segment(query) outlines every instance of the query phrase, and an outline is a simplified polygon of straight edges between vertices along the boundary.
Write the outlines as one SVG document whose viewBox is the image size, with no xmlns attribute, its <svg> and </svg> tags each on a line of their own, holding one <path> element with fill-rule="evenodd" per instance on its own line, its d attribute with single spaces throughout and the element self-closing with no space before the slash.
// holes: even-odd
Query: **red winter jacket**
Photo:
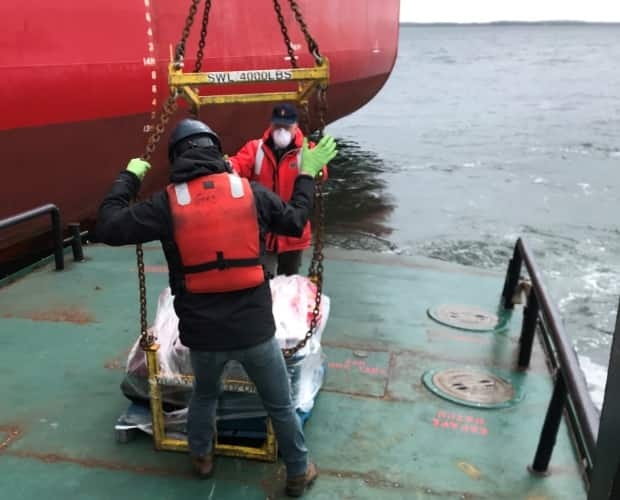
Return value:
<svg viewBox="0 0 620 500">
<path fill-rule="evenodd" d="M 274 192 L 281 197 L 283 201 L 288 202 L 291 198 L 296 178 L 300 174 L 301 152 L 304 136 L 300 129 L 297 129 L 294 139 L 294 148 L 286 152 L 277 165 L 274 153 L 267 143 L 272 129 L 268 128 L 260 139 L 251 140 L 240 149 L 237 154 L 229 158 L 233 169 L 242 177 L 258 182 Z M 279 253 L 297 250 L 302 250 L 309 247 L 311 243 L 311 231 L 310 222 L 308 222 L 301 237 L 297 238 L 268 234 L 266 240 L 266 250 Z M 327 168 L 323 167 L 323 180 L 327 180 Z M 310 142 L 309 146 L 313 148 L 314 144 Z"/>
</svg>

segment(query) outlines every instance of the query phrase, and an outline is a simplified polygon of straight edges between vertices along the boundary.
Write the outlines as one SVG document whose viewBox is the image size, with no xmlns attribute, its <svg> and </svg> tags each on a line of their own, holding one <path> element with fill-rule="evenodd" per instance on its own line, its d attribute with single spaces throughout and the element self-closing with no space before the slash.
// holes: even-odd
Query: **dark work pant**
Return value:
<svg viewBox="0 0 620 500">
<path fill-rule="evenodd" d="M 302 256 L 302 250 L 285 252 L 278 254 L 271 252 L 267 252 L 264 256 L 262 260 L 267 273 L 269 273 L 273 276 L 280 275 L 288 275 L 299 274 L 299 270 L 301 266 Z M 277 274 L 276 271 L 276 266 L 277 268 Z"/>
<path fill-rule="evenodd" d="M 239 361 L 256 387 L 265 408 L 271 419 L 281 454 L 285 463 L 289 477 L 302 475 L 306 472 L 308 451 L 305 445 L 305 440 L 301 425 L 291 400 L 291 390 L 285 362 L 277 340 L 274 337 L 253 347 L 225 352 L 207 352 L 190 350 L 190 357 L 195 377 L 194 390 L 189 406 L 188 423 L 188 439 L 191 452 L 193 456 L 204 456 L 211 452 L 213 444 L 217 399 L 221 389 L 221 374 L 226 363 L 230 360 Z"/>
</svg>

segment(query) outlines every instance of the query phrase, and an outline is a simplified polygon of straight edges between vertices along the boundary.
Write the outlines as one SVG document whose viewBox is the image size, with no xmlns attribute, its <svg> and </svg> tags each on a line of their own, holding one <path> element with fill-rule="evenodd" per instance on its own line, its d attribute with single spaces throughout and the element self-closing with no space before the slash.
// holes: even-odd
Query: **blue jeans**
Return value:
<svg viewBox="0 0 620 500">
<path fill-rule="evenodd" d="M 223 352 L 213 352 L 190 350 L 190 356 L 195 378 L 193 394 L 189 404 L 188 425 L 188 438 L 190 450 L 193 456 L 204 456 L 211 452 L 213 443 L 217 399 L 221 389 L 221 374 L 226 363 L 231 360 L 239 361 L 255 385 L 273 425 L 280 451 L 287 468 L 288 477 L 306 474 L 308 454 L 302 429 L 291 400 L 290 387 L 284 359 L 276 339 L 273 336 L 270 340 L 249 348 Z"/>
</svg>

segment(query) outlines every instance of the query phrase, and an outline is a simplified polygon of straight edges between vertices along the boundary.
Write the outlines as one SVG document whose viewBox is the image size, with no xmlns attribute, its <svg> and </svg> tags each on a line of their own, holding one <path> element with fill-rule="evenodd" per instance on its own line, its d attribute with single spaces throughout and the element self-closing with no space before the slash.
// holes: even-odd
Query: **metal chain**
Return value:
<svg viewBox="0 0 620 500">
<path fill-rule="evenodd" d="M 317 212 L 317 222 L 315 228 L 315 241 L 310 273 L 310 279 L 316 284 L 316 290 L 315 301 L 309 328 L 304 337 L 298 344 L 291 348 L 282 349 L 283 354 L 286 359 L 290 358 L 295 355 L 298 351 L 304 348 L 316 331 L 318 325 L 322 298 L 323 278 L 323 273 L 324 269 L 323 264 L 324 257 L 323 253 L 324 237 L 324 207 L 323 186 L 320 181 L 316 186 L 315 197 Z"/>
<path fill-rule="evenodd" d="M 148 332 L 147 312 L 146 289 L 146 284 L 144 264 L 144 252 L 141 244 L 137 244 L 136 249 L 139 288 L 140 314 L 140 325 L 141 329 L 140 340 L 140 344 L 143 349 L 147 348 L 154 343 L 154 336 Z M 164 104 L 158 123 L 151 130 L 144 153 L 142 157 L 146 162 L 150 160 L 164 133 L 167 125 L 172 116 L 176 111 L 178 106 L 177 101 L 178 93 L 175 89 L 170 95 Z M 176 47 L 175 56 L 175 63 L 180 67 L 183 63 L 186 44 L 197 10 L 199 4 L 202 0 L 192 0 L 188 15 L 186 19 L 181 39 Z M 206 26 L 204 18 L 203 20 L 203 30 L 201 33 L 201 41 L 203 42 L 206 35 Z M 205 7 L 205 14 L 208 19 L 208 10 L 210 7 L 210 0 L 207 0 L 208 6 Z M 200 57 L 198 60 L 202 60 L 202 54 L 203 44 L 200 49 L 199 53 Z"/>
<path fill-rule="evenodd" d="M 154 344 L 154 336 L 148 332 L 147 316 L 146 285 L 144 265 L 144 252 L 141 244 L 137 244 L 136 249 L 139 289 L 140 313 L 140 325 L 141 329 L 140 340 L 140 344 L 143 349 Z M 160 141 L 163 134 L 170 119 L 177 109 L 177 94 L 176 91 L 169 96 L 164 105 L 159 118 L 159 122 L 155 125 L 148 139 L 144 154 L 142 158 L 147 161 L 151 160 L 152 155 Z"/>
<path fill-rule="evenodd" d="M 290 38 L 288 33 L 288 29 L 285 22 L 279 0 L 274 0 L 274 6 L 280 27 L 286 46 L 288 54 L 290 58 L 291 66 L 296 69 L 298 66 Z"/>
<path fill-rule="evenodd" d="M 283 16 L 281 6 L 278 0 L 274 0 L 274 7 L 289 57 L 291 65 L 294 69 L 298 67 L 297 61 L 288 32 L 287 26 Z M 310 135 L 310 123 L 309 116 L 308 101 L 304 101 L 302 104 L 303 110 L 302 110 L 300 123 L 301 129 L 305 135 Z"/>
<path fill-rule="evenodd" d="M 185 49 L 186 43 L 190 33 L 191 28 L 193 24 L 195 15 L 196 15 L 198 6 L 201 0 L 192 0 L 192 3 L 190 7 L 188 17 L 187 17 L 180 42 L 177 44 L 175 54 L 175 63 L 182 64 L 185 54 Z"/>
<path fill-rule="evenodd" d="M 163 109 L 159 117 L 159 122 L 154 126 L 148 139 L 144 155 L 141 157 L 148 162 L 151 159 L 152 155 L 160 141 L 162 136 L 171 117 L 176 111 L 178 106 L 177 99 L 178 94 L 174 90 L 164 104 Z"/>
<path fill-rule="evenodd" d="M 304 100 L 301 104 L 302 111 L 301 109 L 299 124 L 301 129 L 305 136 L 310 136 L 312 132 L 310 128 L 311 126 L 310 121 L 309 102 Z"/>
<path fill-rule="evenodd" d="M 322 64 L 322 59 L 318 45 L 310 33 L 307 25 L 304 19 L 299 6 L 296 0 L 288 0 L 291 8 L 295 15 L 295 17 L 306 40 L 308 47 L 308 49 L 312 56 L 314 57 L 317 64 Z"/>
<path fill-rule="evenodd" d="M 196 73 L 200 72 L 202 66 L 202 62 L 206 40 L 208 23 L 211 6 L 211 0 L 206 0 L 203 14 L 201 30 L 200 38 L 199 43 L 194 71 Z"/>
<path fill-rule="evenodd" d="M 327 90 L 327 85 L 324 84 L 319 87 L 318 94 L 319 116 L 319 138 L 322 138 L 326 124 L 328 111 Z"/>
<path fill-rule="evenodd" d="M 321 171 L 318 175 L 319 182 L 316 184 L 315 193 L 316 219 L 314 224 L 315 228 L 315 242 L 313 254 L 308 273 L 309 277 L 316 283 L 323 281 L 323 267 L 324 227 L 325 213 L 323 183 L 323 172 Z M 323 137 L 325 127 L 328 108 L 327 107 L 327 86 L 322 84 L 318 91 L 319 111 L 319 139 Z M 304 112 L 308 113 L 307 106 Z"/>
<path fill-rule="evenodd" d="M 140 312 L 140 345 L 143 349 L 154 344 L 154 336 L 148 331 L 147 318 L 146 286 L 144 263 L 144 253 L 142 244 L 136 244 L 136 252 L 138 273 Z"/>
<path fill-rule="evenodd" d="M 309 328 L 304 337 L 298 344 L 291 348 L 282 349 L 284 357 L 288 359 L 295 355 L 298 351 L 304 348 L 309 340 L 315 334 L 319 319 L 322 296 L 324 261 L 323 249 L 324 245 L 324 224 L 325 214 L 323 185 L 321 171 L 315 190 L 315 239 L 312 258 L 308 273 L 309 277 L 316 286 L 315 302 Z M 289 0 L 289 4 L 302 31 L 308 45 L 308 49 L 314 58 L 317 64 L 322 64 L 322 59 L 318 46 L 310 34 L 298 4 L 295 0 Z M 281 8 L 278 0 L 274 0 L 274 6 L 290 59 L 292 68 L 297 68 L 298 66 Z M 323 84 L 319 90 L 318 100 L 319 104 L 319 136 L 322 137 L 326 122 L 327 108 L 326 92 L 327 87 Z M 300 124 L 305 135 L 310 135 L 310 114 L 308 101 L 303 101 Z"/>
<path fill-rule="evenodd" d="M 324 220 L 325 216 L 323 183 L 321 178 L 323 177 L 322 171 L 319 175 L 319 182 L 316 184 L 314 197 L 316 209 L 316 215 L 314 223 L 315 231 L 315 241 L 312 258 L 309 268 L 308 273 L 309 278 L 316 284 L 323 282 L 323 262 L 324 258 L 323 254 L 324 240 Z"/>
</svg>

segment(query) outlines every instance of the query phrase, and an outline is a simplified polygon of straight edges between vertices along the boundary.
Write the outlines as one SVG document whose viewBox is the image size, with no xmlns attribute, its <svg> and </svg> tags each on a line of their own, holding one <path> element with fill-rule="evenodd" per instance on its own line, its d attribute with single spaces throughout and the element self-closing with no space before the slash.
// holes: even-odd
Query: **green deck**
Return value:
<svg viewBox="0 0 620 500">
<path fill-rule="evenodd" d="M 466 303 L 495 311 L 502 284 L 502 277 L 427 260 L 409 259 L 356 252 L 330 252 L 326 267 L 326 290 L 332 301 L 331 315 L 323 340 L 331 367 L 306 430 L 308 445 L 322 475 L 305 498 L 322 499 L 473 499 L 574 500 L 585 498 L 584 486 L 564 422 L 552 461 L 552 475 L 540 479 L 529 474 L 526 467 L 532 459 L 552 387 L 540 348 L 537 344 L 529 373 L 512 373 L 526 394 L 522 402 L 512 409 L 484 410 L 466 408 L 435 397 L 420 383 L 426 369 L 464 366 L 485 366 L 511 373 L 522 313 L 516 311 L 505 333 L 469 333 L 442 326 L 427 318 L 426 308 L 443 303 Z M 0 288 L 0 395 L 0 498 L 33 499 L 178 499 L 182 498 L 239 499 L 280 498 L 283 485 L 283 465 L 224 458 L 217 459 L 215 478 L 206 482 L 193 479 L 186 455 L 170 452 L 155 452 L 147 435 L 126 445 L 115 443 L 113 425 L 128 403 L 119 390 L 127 350 L 136 338 L 138 326 L 134 248 L 86 247 L 87 262 L 78 264 L 69 261 L 65 272 L 55 272 L 49 264 Z M 166 283 L 163 256 L 156 245 L 147 247 L 149 314 L 153 319 L 157 296 Z M 487 430 L 474 433 L 461 430 L 469 417 Z M 358 350 L 368 351 L 368 358 L 355 357 Z"/>
</svg>

